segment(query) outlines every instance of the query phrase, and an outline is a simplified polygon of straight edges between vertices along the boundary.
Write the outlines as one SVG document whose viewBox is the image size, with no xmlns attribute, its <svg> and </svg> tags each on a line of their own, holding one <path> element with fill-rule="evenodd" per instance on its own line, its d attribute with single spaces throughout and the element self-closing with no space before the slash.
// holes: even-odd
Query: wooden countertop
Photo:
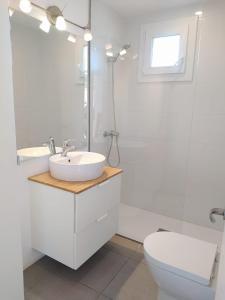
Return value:
<svg viewBox="0 0 225 300">
<path fill-rule="evenodd" d="M 121 169 L 109 167 L 106 167 L 103 172 L 102 176 L 94 180 L 83 182 L 70 182 L 58 180 L 54 178 L 50 175 L 50 172 L 46 172 L 41 174 L 29 177 L 28 180 L 53 187 L 77 194 L 78 194 L 99 184 L 123 172 Z"/>
</svg>

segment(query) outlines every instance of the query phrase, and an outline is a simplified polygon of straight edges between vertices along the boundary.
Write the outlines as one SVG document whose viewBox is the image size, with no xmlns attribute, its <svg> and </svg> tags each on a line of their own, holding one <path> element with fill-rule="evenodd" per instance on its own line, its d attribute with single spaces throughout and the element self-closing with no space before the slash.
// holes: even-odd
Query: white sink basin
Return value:
<svg viewBox="0 0 225 300">
<path fill-rule="evenodd" d="M 20 161 L 23 161 L 35 158 L 45 157 L 46 156 L 50 156 L 50 151 L 48 147 L 41 146 L 43 147 L 35 147 L 25 148 L 17 150 L 17 156 L 19 157 Z M 56 151 L 57 153 L 62 152 L 62 148 L 58 147 L 56 147 Z"/>
<path fill-rule="evenodd" d="M 95 179 L 101 176 L 103 172 L 105 164 L 105 156 L 97 153 L 87 152 L 69 152 L 66 158 L 59 154 L 55 155 L 49 158 L 49 163 L 51 176 L 57 179 L 67 181 L 86 181 Z"/>
</svg>

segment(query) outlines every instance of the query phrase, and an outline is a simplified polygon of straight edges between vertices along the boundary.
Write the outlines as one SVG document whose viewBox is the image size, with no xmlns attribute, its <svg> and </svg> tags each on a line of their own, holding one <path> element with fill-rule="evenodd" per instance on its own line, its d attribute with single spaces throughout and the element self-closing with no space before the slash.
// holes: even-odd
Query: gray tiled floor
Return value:
<svg viewBox="0 0 225 300">
<path fill-rule="evenodd" d="M 79 269 L 75 271 L 47 257 L 45 257 L 29 268 L 24 272 L 25 290 L 25 300 L 94 300 L 92 299 L 105 300 L 113 299 L 122 300 L 157 300 L 157 288 L 150 274 L 144 261 L 142 245 L 119 236 L 116 236 L 102 248 Z"/>
</svg>

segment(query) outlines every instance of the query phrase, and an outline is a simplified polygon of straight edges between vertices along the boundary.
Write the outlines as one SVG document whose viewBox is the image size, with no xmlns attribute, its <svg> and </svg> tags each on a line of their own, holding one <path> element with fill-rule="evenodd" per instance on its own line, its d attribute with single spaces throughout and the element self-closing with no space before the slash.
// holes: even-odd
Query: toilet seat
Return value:
<svg viewBox="0 0 225 300">
<path fill-rule="evenodd" d="M 144 247 L 146 259 L 156 266 L 169 272 L 173 273 L 186 279 L 194 281 L 207 287 L 210 283 L 217 251 L 217 245 L 189 237 L 181 234 L 170 232 L 156 232 L 147 237 L 144 242 Z"/>
</svg>

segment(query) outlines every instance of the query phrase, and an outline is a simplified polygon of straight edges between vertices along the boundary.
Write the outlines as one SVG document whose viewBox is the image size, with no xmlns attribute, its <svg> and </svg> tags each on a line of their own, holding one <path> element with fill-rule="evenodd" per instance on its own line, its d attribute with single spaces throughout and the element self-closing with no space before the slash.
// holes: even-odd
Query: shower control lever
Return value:
<svg viewBox="0 0 225 300">
<path fill-rule="evenodd" d="M 218 215 L 223 217 L 224 221 L 225 219 L 225 209 L 219 208 L 214 208 L 212 209 L 211 209 L 209 217 L 211 222 L 214 223 L 216 222 L 216 220 L 214 216 L 214 215 Z"/>
<path fill-rule="evenodd" d="M 119 132 L 115 131 L 116 130 L 113 130 L 109 131 L 105 131 L 103 134 L 104 137 L 113 136 L 118 137 L 119 136 Z"/>
</svg>

